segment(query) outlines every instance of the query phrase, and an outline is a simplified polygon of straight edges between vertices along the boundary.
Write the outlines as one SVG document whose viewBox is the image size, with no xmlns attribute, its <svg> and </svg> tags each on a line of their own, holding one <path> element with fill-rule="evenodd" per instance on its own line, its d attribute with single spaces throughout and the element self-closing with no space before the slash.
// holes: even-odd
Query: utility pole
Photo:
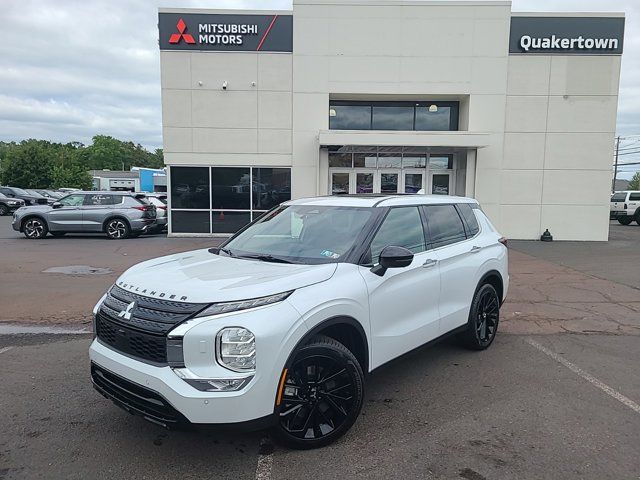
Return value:
<svg viewBox="0 0 640 480">
<path fill-rule="evenodd" d="M 620 136 L 616 137 L 615 155 L 615 159 L 614 174 L 612 184 L 612 193 L 615 193 L 615 185 L 617 177 L 618 165 L 618 158 L 619 150 Z"/>
</svg>

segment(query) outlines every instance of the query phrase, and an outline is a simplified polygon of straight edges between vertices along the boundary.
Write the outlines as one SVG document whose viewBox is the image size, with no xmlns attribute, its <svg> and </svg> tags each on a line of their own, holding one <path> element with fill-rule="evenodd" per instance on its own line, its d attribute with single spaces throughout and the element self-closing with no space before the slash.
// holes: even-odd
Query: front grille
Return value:
<svg viewBox="0 0 640 480">
<path fill-rule="evenodd" d="M 93 384 L 98 391 L 122 408 L 133 414 L 141 415 L 146 419 L 166 427 L 180 423 L 185 423 L 189 421 L 172 407 L 166 399 L 156 392 L 152 390 L 132 382 L 102 368 L 94 363 L 91 363 L 91 373 Z"/>
<path fill-rule="evenodd" d="M 117 286 L 113 286 L 101 306 L 96 318 L 96 334 L 99 340 L 115 350 L 146 362 L 163 365 L 167 363 L 166 352 L 166 336 L 169 331 L 206 307 L 208 304 L 180 302 L 143 296 L 135 293 L 129 292 Z M 129 312 L 130 318 L 126 318 L 122 313 L 127 311 L 132 302 L 136 302 Z"/>
</svg>

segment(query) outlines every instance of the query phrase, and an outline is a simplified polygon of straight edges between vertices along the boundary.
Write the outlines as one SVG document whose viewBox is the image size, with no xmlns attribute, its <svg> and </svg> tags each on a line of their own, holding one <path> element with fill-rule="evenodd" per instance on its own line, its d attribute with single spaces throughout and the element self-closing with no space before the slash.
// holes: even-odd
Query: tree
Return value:
<svg viewBox="0 0 640 480">
<path fill-rule="evenodd" d="M 630 181 L 627 188 L 630 190 L 640 190 L 640 171 L 639 171 L 634 174 L 634 175 Z"/>
<path fill-rule="evenodd" d="M 52 179 L 51 188 L 55 189 L 62 188 L 77 188 L 85 190 L 90 190 L 93 185 L 93 179 L 85 169 L 81 165 L 71 164 L 66 165 L 58 164 L 54 166 L 52 173 Z"/>
<path fill-rule="evenodd" d="M 51 177 L 53 166 L 53 158 L 51 150 L 51 142 L 31 139 L 20 142 L 20 144 L 8 149 L 2 165 L 2 180 L 4 184 L 24 188 L 48 188 L 51 182 Z"/>
</svg>

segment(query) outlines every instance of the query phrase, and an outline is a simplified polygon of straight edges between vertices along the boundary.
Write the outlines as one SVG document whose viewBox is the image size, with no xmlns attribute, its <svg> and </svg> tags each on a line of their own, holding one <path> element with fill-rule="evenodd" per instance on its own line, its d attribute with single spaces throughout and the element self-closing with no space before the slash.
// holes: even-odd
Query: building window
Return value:
<svg viewBox="0 0 640 480">
<path fill-rule="evenodd" d="M 459 102 L 442 102 L 438 101 L 430 102 L 378 102 L 356 101 L 337 101 L 330 101 L 329 110 L 329 128 L 333 130 L 390 130 L 413 131 L 453 131 L 458 130 L 458 120 Z"/>
<path fill-rule="evenodd" d="M 170 220 L 172 233 L 234 233 L 267 210 L 291 198 L 291 168 L 253 167 L 185 167 L 171 166 L 169 172 L 171 185 L 170 192 Z"/>
</svg>

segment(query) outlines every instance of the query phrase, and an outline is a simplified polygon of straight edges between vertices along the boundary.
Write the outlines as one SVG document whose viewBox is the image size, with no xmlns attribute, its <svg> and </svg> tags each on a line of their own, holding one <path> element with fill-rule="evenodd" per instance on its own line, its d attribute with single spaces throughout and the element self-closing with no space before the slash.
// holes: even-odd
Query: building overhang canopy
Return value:
<svg viewBox="0 0 640 480">
<path fill-rule="evenodd" d="M 380 146 L 397 146 L 444 147 L 481 148 L 492 143 L 491 138 L 494 134 L 486 132 L 451 131 L 425 132 L 354 130 L 320 130 L 318 138 L 321 147 L 340 145 L 367 146 L 375 145 Z"/>
</svg>

